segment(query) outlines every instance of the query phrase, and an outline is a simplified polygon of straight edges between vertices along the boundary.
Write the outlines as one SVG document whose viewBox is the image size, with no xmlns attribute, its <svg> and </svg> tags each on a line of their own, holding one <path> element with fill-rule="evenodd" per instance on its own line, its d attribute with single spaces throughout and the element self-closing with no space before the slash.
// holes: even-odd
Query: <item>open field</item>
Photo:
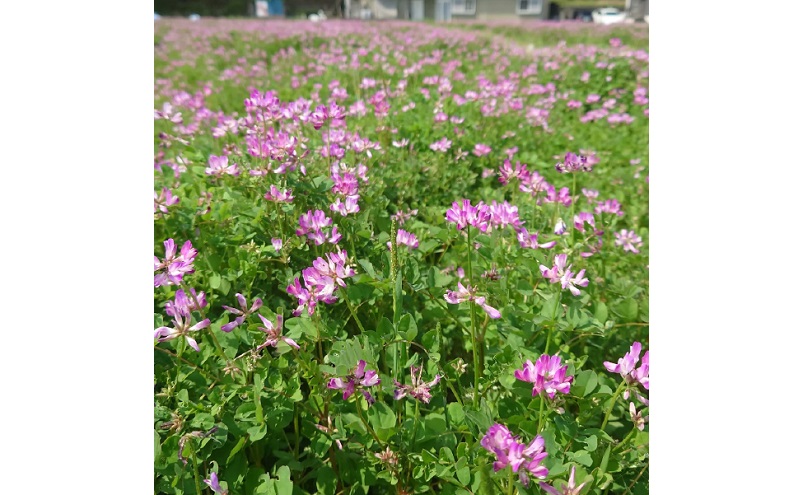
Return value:
<svg viewBox="0 0 800 495">
<path fill-rule="evenodd" d="M 564 493 L 569 479 L 584 494 L 649 493 L 649 376 L 648 35 L 646 25 L 603 27 L 574 23 L 506 23 L 318 22 L 164 18 L 155 23 L 154 250 L 155 493 L 304 494 L 430 493 L 457 494 Z"/>
</svg>

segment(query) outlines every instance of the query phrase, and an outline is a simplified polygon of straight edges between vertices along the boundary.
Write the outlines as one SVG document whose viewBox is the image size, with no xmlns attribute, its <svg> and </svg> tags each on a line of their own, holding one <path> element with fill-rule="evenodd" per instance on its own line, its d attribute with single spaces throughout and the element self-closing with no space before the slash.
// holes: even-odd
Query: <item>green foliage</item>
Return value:
<svg viewBox="0 0 800 495">
<path fill-rule="evenodd" d="M 571 31 L 495 25 L 461 26 L 463 30 L 375 23 L 332 32 L 269 21 L 271 30 L 160 22 L 156 27 L 156 109 L 169 101 L 182 115 L 182 124 L 156 119 L 156 194 L 166 187 L 181 200 L 155 216 L 154 254 L 163 260 L 165 240 L 190 241 L 199 254 L 181 284 L 155 287 L 154 326 L 176 328 L 164 305 L 189 288 L 204 292 L 208 304 L 192 310 L 191 325 L 208 318 L 209 327 L 187 333 L 201 346 L 196 353 L 183 336 L 155 343 L 154 492 L 193 494 L 214 471 L 229 494 L 329 494 L 424 493 L 463 494 L 540 493 L 492 467 L 496 457 L 480 444 L 488 429 L 498 422 L 527 444 L 540 434 L 546 447 L 546 482 L 561 487 L 574 467 L 584 494 L 648 492 L 649 430 L 635 427 L 628 404 L 646 418 L 645 389 L 607 371 L 604 362 L 616 363 L 636 340 L 648 349 L 649 291 L 648 120 L 633 92 L 647 86 L 646 34 L 635 28 Z M 336 84 L 348 92 L 337 103 L 346 108 L 363 100 L 367 114 L 346 116 L 343 130 L 381 145 L 366 154 L 346 144 L 341 165 L 366 165 L 368 180 L 358 177 L 359 211 L 343 216 L 330 210 L 338 194 L 329 158 L 320 153 L 329 124 L 317 131 L 309 121 L 267 123 L 273 130 L 296 138 L 300 169 L 274 174 L 281 160 L 252 156 L 246 135 L 263 138 L 263 124 L 237 121 L 237 130 L 215 138 L 213 131 L 222 120 L 244 118 L 250 89 L 274 91 L 283 104 L 303 98 L 329 106 Z M 464 199 L 512 204 L 530 234 L 538 233 L 538 249 L 522 248 L 513 227 L 459 229 L 444 217 L 448 208 Z M 312 315 L 286 289 L 314 262 L 342 248 L 354 273 L 335 284 L 334 301 L 318 301 Z M 517 147 L 514 157 L 557 189 L 568 188 L 574 203 L 566 206 L 520 190 L 517 178 L 503 186 L 496 173 L 510 148 Z M 544 355 L 559 356 L 572 379 L 569 392 L 544 397 L 514 373 Z M 337 246 L 316 243 L 296 234 L 301 214 L 321 209 L 343 235 Z M 582 269 L 590 282 L 577 295 L 542 276 L 562 252 L 573 275 Z M 605 102 L 585 103 L 591 93 L 616 101 L 613 111 L 635 116 L 631 125 L 579 119 Z M 559 174 L 553 167 L 566 153 L 583 149 L 600 160 L 588 174 Z M 450 304 L 444 297 L 461 283 L 502 316 L 494 319 L 477 303 Z M 240 175 L 207 176 L 210 155 L 225 155 L 240 168 Z M 395 226 L 417 236 L 418 248 L 397 244 L 391 254 L 393 215 L 408 215 Z M 264 302 L 229 331 L 222 331 L 239 315 L 222 307 L 240 308 L 237 295 Z M 623 228 L 643 239 L 636 254 L 614 242 Z M 291 203 L 268 202 L 263 195 L 273 186 L 293 193 Z M 381 91 L 391 106 L 387 117 L 375 116 L 371 100 Z M 577 231 L 571 219 L 580 212 L 592 212 L 596 226 Z M 381 382 L 367 387 L 355 372 L 361 361 Z M 624 214 L 596 212 L 598 201 L 617 199 Z M 531 108 L 549 111 L 545 127 L 526 114 Z M 446 152 L 431 151 L 430 144 L 445 137 L 454 143 Z M 346 400 L 336 381 L 359 383 Z M 493 148 L 485 157 L 472 153 L 479 142 Z M 565 235 L 553 234 L 559 217 L 569 226 Z M 608 38 L 619 37 L 626 47 L 609 50 Z M 438 112 L 464 121 L 434 121 Z M 580 190 L 598 190 L 599 197 L 590 201 Z M 395 401 L 396 382 L 405 389 L 405 397 Z M 248 173 L 268 166 L 274 170 L 265 176 Z M 583 102 L 577 111 L 566 106 L 569 99 Z M 419 400 L 426 383 L 430 400 Z M 548 50 L 528 52 L 528 43 Z"/>
</svg>

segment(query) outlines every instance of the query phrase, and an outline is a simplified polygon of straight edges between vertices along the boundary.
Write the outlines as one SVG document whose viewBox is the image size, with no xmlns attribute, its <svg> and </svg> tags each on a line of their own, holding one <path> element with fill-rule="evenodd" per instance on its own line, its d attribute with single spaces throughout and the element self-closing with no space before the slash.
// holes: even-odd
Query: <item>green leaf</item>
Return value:
<svg viewBox="0 0 800 495">
<path fill-rule="evenodd" d="M 277 494 L 275 495 L 292 495 L 293 489 L 293 483 L 291 480 L 291 474 L 290 470 L 288 466 L 281 466 L 277 472 L 278 479 L 274 481 L 275 486 Z"/>
<path fill-rule="evenodd" d="M 162 451 L 161 450 L 160 436 L 156 430 L 154 430 L 155 439 L 154 450 L 154 458 L 157 462 L 161 456 Z"/>
<path fill-rule="evenodd" d="M 602 302 L 598 302 L 595 308 L 594 316 L 601 324 L 605 323 L 608 318 L 608 308 L 606 304 Z"/>
<path fill-rule="evenodd" d="M 460 457 L 456 463 L 455 470 L 456 468 L 456 476 L 459 481 L 464 485 L 468 485 L 470 481 L 470 470 L 467 461 L 466 457 Z"/>
<path fill-rule="evenodd" d="M 598 378 L 596 373 L 591 370 L 584 370 L 576 373 L 573 389 L 571 390 L 574 395 L 581 397 L 586 397 L 595 389 L 598 383 Z"/>
<path fill-rule="evenodd" d="M 611 311 L 613 312 L 625 320 L 630 321 L 636 319 L 638 314 L 638 304 L 635 300 L 631 299 L 625 299 L 618 302 L 612 306 Z"/>
<path fill-rule="evenodd" d="M 588 467 L 591 467 L 593 461 L 591 456 L 586 450 L 582 450 L 572 453 L 567 453 L 568 457 L 572 460 L 581 464 Z"/>
<path fill-rule="evenodd" d="M 418 332 L 416 323 L 409 313 L 407 313 L 402 315 L 398 323 L 398 332 L 401 338 L 406 340 L 413 341 L 416 336 Z"/>
<path fill-rule="evenodd" d="M 237 443 L 233 448 L 228 456 L 226 460 L 226 465 L 231 463 L 231 461 L 238 452 L 242 450 L 248 440 L 248 436 L 242 436 Z"/>
<path fill-rule="evenodd" d="M 213 289 L 219 289 L 221 281 L 222 280 L 220 275 L 216 273 L 213 273 L 210 277 L 209 282 L 209 286 Z"/>
<path fill-rule="evenodd" d="M 369 422 L 380 440 L 385 441 L 395 434 L 396 417 L 393 410 L 384 403 L 377 402 L 369 407 L 368 416 Z"/>
</svg>

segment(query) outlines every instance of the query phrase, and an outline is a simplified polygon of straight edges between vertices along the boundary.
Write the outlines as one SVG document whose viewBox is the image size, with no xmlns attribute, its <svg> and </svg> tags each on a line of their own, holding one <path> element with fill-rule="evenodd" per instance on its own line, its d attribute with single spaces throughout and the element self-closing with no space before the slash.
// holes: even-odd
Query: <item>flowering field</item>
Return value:
<svg viewBox="0 0 800 495">
<path fill-rule="evenodd" d="M 648 33 L 637 27 L 590 31 L 549 26 L 545 37 L 535 24 L 513 28 L 513 36 L 502 36 L 496 27 L 393 22 L 202 20 L 161 19 L 155 25 L 154 329 L 154 492 L 174 494 L 220 493 L 237 494 L 644 494 L 649 492 L 648 183 Z"/>
</svg>

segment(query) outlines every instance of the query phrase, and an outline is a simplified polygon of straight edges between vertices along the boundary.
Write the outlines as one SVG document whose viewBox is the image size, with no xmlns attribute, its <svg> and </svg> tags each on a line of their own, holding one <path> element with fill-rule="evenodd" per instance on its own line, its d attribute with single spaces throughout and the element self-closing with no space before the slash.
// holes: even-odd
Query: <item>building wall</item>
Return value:
<svg viewBox="0 0 800 495">
<path fill-rule="evenodd" d="M 476 7 L 474 15 L 454 14 L 451 16 L 455 19 L 476 19 L 480 20 L 503 19 L 547 19 L 549 0 L 543 0 L 542 5 L 542 10 L 540 14 L 517 14 L 517 0 L 476 0 Z"/>
</svg>

